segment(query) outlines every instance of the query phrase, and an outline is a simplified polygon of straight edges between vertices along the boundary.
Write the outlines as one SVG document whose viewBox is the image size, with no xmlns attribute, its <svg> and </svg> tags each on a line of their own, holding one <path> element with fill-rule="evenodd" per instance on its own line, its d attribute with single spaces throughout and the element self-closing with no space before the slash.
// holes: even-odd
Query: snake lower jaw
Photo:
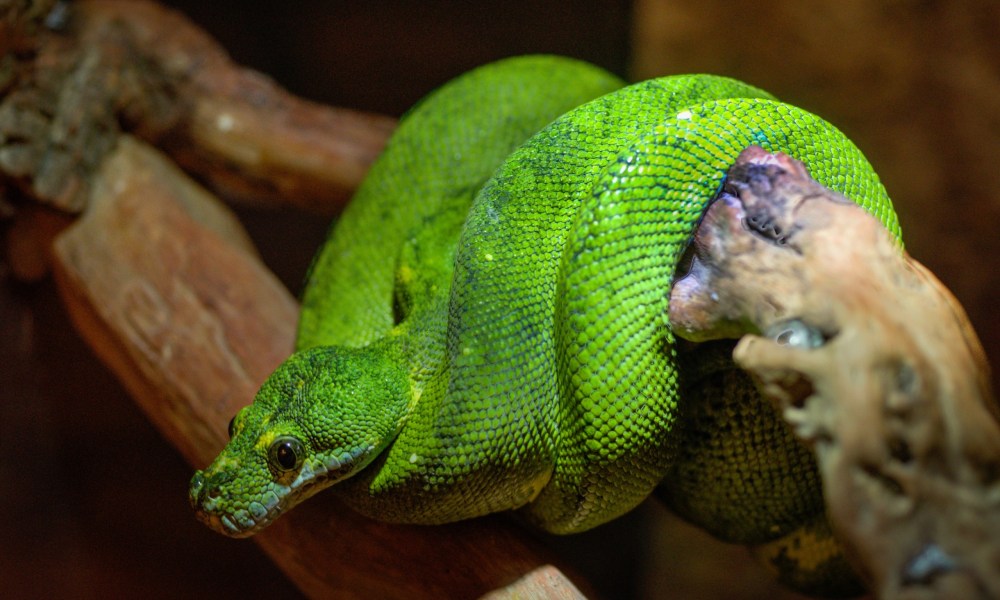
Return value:
<svg viewBox="0 0 1000 600">
<path fill-rule="evenodd" d="M 280 496 L 272 492 L 268 492 L 274 499 L 265 503 L 254 501 L 249 503 L 246 508 L 239 508 L 227 511 L 216 505 L 215 499 L 201 500 L 199 504 L 192 498 L 197 519 L 216 532 L 234 538 L 244 538 L 252 536 L 266 528 L 275 520 L 296 506 L 324 489 L 334 482 L 314 483 L 295 490 L 287 490 Z"/>
<path fill-rule="evenodd" d="M 250 503 L 260 505 L 258 510 L 249 509 L 226 510 L 222 506 L 225 500 L 220 484 L 214 481 L 214 476 L 202 471 L 197 471 L 190 482 L 189 501 L 195 512 L 196 518 L 214 531 L 228 537 L 239 538 L 249 537 L 266 527 L 281 512 L 272 510 L 281 503 L 277 495 L 271 492 L 274 502 L 271 510 L 260 503 Z"/>
<path fill-rule="evenodd" d="M 349 460 L 330 459 L 329 465 L 321 461 L 305 465 L 287 485 L 277 481 L 268 482 L 263 490 L 254 496 L 258 499 L 226 507 L 228 499 L 225 487 L 230 480 L 224 472 L 209 474 L 203 471 L 196 472 L 191 481 L 189 500 L 199 520 L 211 529 L 228 537 L 241 538 L 249 537 L 264 529 L 280 516 L 302 502 L 353 473 L 354 456 Z"/>
<path fill-rule="evenodd" d="M 250 537 L 270 524 L 270 520 L 260 523 L 255 523 L 254 527 L 247 529 L 241 529 L 230 516 L 226 515 L 222 516 L 212 513 L 200 510 L 196 510 L 196 518 L 212 530 L 228 537 L 235 538 L 245 538 Z"/>
</svg>

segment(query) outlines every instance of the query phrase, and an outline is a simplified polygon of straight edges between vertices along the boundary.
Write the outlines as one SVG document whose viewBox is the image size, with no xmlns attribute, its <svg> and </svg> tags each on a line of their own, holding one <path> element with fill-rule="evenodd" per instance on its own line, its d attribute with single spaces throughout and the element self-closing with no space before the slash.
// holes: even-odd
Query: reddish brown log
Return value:
<svg viewBox="0 0 1000 600">
<path fill-rule="evenodd" d="M 176 14 L 144 1 L 91 0 L 74 3 L 66 28 L 37 34 L 27 63 L 6 56 L 0 124 L 0 171 L 30 197 L 73 212 L 95 204 L 57 243 L 58 284 L 76 324 L 165 434 L 194 465 L 204 465 L 223 444 L 225 423 L 290 349 L 296 306 L 256 259 L 242 230 L 216 202 L 151 149 L 121 134 L 121 126 L 168 151 L 177 160 L 232 196 L 283 200 L 318 210 L 347 197 L 395 124 L 391 119 L 323 107 L 290 97 L 264 76 L 236 67 L 213 42 Z M 781 406 L 798 433 L 817 448 L 834 520 L 876 588 L 886 597 L 999 596 L 997 423 L 980 349 L 959 308 L 924 272 L 851 213 L 849 224 L 810 203 L 798 202 L 798 256 L 745 233 L 730 216 L 711 213 L 699 238 L 702 249 L 722 239 L 712 260 L 750 288 L 702 287 L 744 301 L 738 305 L 705 301 L 705 293 L 671 301 L 673 308 L 702 306 L 703 314 L 671 314 L 675 323 L 703 330 L 747 322 L 783 341 L 797 334 L 783 326 L 792 318 L 818 334 L 824 344 L 807 352 L 755 337 L 741 343 L 737 356 Z M 339 597 L 472 596 L 499 589 L 512 594 L 578 593 L 538 549 L 500 519 L 429 529 L 381 526 L 345 510 L 333 499 L 320 497 L 275 523 L 258 541 L 308 594 Z M 26 278 L 41 276 L 47 241 L 65 223 L 25 210 L 9 239 Z M 26 48 L 28 34 L 3 22 L 0 48 Z M 866 260 L 895 265 L 857 272 Z"/>
<path fill-rule="evenodd" d="M 237 409 L 249 403 L 262 380 L 291 352 L 297 307 L 293 299 L 255 257 L 241 228 L 220 203 L 188 180 L 159 153 L 127 136 L 116 146 L 92 180 L 93 197 L 85 215 L 56 240 L 56 280 L 75 324 L 103 361 L 108 364 L 152 420 L 193 465 L 205 466 L 227 440 L 226 425 Z M 550 566 L 553 558 L 503 517 L 432 528 L 391 526 L 368 520 L 341 506 L 333 497 L 318 497 L 291 512 L 254 539 L 306 594 L 317 597 L 358 598 L 407 598 L 475 597 L 489 592 L 526 597 L 581 597 L 575 586 L 558 570 Z"/>
<path fill-rule="evenodd" d="M 73 221 L 66 215 L 58 211 L 48 209 L 39 205 L 28 205 L 17 212 L 10 227 L 6 233 L 6 258 L 13 276 L 20 281 L 38 281 L 47 276 L 49 270 L 51 247 L 53 238 Z"/>
</svg>

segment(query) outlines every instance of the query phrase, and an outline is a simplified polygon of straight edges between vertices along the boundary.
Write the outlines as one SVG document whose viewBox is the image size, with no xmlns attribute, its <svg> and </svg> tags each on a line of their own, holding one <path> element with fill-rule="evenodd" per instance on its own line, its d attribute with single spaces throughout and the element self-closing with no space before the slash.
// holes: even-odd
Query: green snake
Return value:
<svg viewBox="0 0 1000 600">
<path fill-rule="evenodd" d="M 442 86 L 409 111 L 314 260 L 304 294 L 296 351 L 263 385 L 253 403 L 230 422 L 230 442 L 215 461 L 192 479 L 190 498 L 201 519 L 223 535 L 251 536 L 300 501 L 331 485 L 352 508 L 383 521 L 435 524 L 513 509 L 544 530 L 561 533 L 585 530 L 620 516 L 655 491 L 682 515 L 724 539 L 760 548 L 787 580 L 806 589 L 835 586 L 850 575 L 825 523 L 819 480 L 811 454 L 797 443 L 743 373 L 734 369 L 724 347 L 682 351 L 666 320 L 670 286 L 692 233 L 736 156 L 751 144 L 804 160 L 815 180 L 863 205 L 898 236 L 898 223 L 884 188 L 859 150 L 838 129 L 741 81 L 709 75 L 671 76 L 629 85 L 591 65 L 558 56 L 512 58 L 475 69 Z"/>
</svg>

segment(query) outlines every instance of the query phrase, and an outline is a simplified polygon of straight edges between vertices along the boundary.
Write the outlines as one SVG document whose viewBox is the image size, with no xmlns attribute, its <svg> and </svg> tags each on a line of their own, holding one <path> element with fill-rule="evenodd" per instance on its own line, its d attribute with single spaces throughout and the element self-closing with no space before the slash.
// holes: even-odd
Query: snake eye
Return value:
<svg viewBox="0 0 1000 600">
<path fill-rule="evenodd" d="M 277 469 L 281 471 L 290 471 L 298 468 L 302 463 L 304 457 L 304 453 L 302 445 L 300 441 L 293 437 L 279 437 L 271 445 L 269 449 L 268 455 L 270 463 Z"/>
<path fill-rule="evenodd" d="M 230 439 L 232 439 L 233 438 L 236 419 L 236 418 L 235 414 L 231 419 L 228 424 L 228 434 Z"/>
</svg>

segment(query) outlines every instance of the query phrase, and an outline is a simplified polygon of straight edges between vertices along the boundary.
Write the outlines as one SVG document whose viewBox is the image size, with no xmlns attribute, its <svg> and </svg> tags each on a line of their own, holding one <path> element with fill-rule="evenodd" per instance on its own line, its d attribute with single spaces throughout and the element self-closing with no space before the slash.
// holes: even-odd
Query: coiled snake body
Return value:
<svg viewBox="0 0 1000 600">
<path fill-rule="evenodd" d="M 276 371 L 232 422 L 230 443 L 211 466 L 192 480 L 191 500 L 205 522 L 226 535 L 251 535 L 297 502 L 332 484 L 354 508 L 381 520 L 437 524 L 515 508 L 543 529 L 566 533 L 590 528 L 627 512 L 657 488 L 674 509 L 724 539 L 759 546 L 790 581 L 806 588 L 831 587 L 848 577 L 839 548 L 828 534 L 814 462 L 723 353 L 712 348 L 681 357 L 666 317 L 670 285 L 695 226 L 739 151 L 753 144 L 803 160 L 818 181 L 863 205 L 898 235 L 898 225 L 882 185 L 857 148 L 829 123 L 738 81 L 706 75 L 666 77 L 623 87 L 621 81 L 590 65 L 559 57 L 513 58 L 479 68 L 443 86 L 410 111 L 317 256 L 307 282 L 296 353 Z"/>
</svg>

